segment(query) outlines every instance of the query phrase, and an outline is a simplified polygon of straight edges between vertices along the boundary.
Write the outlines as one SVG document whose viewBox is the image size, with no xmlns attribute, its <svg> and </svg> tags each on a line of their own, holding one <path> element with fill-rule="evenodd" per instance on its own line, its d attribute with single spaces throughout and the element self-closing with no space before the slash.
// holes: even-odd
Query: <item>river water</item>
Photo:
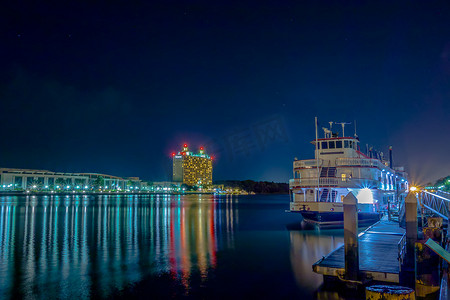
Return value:
<svg viewBox="0 0 450 300">
<path fill-rule="evenodd" d="M 299 228 L 301 216 L 284 212 L 289 206 L 289 195 L 216 196 L 210 195 L 168 195 L 72 196 L 0 196 L 0 298 L 56 299 L 79 298 L 233 298 L 294 298 L 309 299 L 317 297 L 316 291 L 322 283 L 322 277 L 312 272 L 313 263 L 343 243 L 343 231 L 329 231 L 307 230 Z"/>
</svg>

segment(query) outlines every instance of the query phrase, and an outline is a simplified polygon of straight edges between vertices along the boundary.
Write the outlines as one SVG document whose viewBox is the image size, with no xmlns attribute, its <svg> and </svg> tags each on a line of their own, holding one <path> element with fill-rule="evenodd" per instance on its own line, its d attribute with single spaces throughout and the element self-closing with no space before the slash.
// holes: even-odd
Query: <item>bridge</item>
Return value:
<svg viewBox="0 0 450 300">
<path fill-rule="evenodd" d="M 450 214 L 450 193 L 439 191 L 432 193 L 427 191 L 423 191 L 418 194 L 419 202 L 422 207 L 424 216 L 431 215 L 442 218 L 448 222 Z"/>
</svg>

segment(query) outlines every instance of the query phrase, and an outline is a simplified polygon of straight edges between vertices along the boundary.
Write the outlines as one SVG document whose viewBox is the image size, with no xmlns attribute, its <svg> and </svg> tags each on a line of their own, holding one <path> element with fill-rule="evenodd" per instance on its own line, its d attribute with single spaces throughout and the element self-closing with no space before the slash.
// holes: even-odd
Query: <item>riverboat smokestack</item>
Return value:
<svg viewBox="0 0 450 300">
<path fill-rule="evenodd" d="M 392 170 L 393 168 L 393 163 L 392 150 L 392 146 L 389 146 L 389 166 Z"/>
</svg>

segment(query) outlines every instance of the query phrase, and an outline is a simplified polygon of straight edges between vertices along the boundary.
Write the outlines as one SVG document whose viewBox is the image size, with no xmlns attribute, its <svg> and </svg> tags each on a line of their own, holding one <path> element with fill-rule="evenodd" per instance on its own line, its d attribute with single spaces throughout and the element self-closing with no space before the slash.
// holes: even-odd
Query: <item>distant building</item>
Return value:
<svg viewBox="0 0 450 300">
<path fill-rule="evenodd" d="M 177 153 L 172 153 L 173 159 L 173 181 L 183 183 L 192 186 L 212 186 L 212 158 L 206 154 L 204 148 L 200 146 L 199 153 L 195 154 L 195 153 L 189 151 L 187 144 L 184 143 L 183 150 Z"/>
<path fill-rule="evenodd" d="M 91 190 L 95 188 L 99 188 L 105 190 L 139 190 L 144 186 L 143 182 L 137 177 L 123 178 L 110 175 L 94 173 L 73 173 L 55 172 L 44 170 L 20 169 L 4 168 L 0 168 L 0 190 L 87 190 Z"/>
</svg>

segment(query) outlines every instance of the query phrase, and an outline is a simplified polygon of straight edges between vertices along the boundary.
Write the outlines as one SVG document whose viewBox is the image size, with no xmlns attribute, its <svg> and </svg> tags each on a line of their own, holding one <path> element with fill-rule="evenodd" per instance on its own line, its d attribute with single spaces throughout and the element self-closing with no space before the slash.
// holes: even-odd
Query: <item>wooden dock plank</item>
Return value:
<svg viewBox="0 0 450 300">
<path fill-rule="evenodd" d="M 380 221 L 359 235 L 359 250 L 360 270 L 369 273 L 386 273 L 398 275 L 399 271 L 398 252 L 398 244 L 403 235 L 405 230 L 399 227 L 398 223 L 385 221 Z M 344 246 L 341 246 L 327 256 L 323 259 L 315 263 L 313 267 L 316 272 L 326 275 L 344 269 L 345 265 Z"/>
</svg>

